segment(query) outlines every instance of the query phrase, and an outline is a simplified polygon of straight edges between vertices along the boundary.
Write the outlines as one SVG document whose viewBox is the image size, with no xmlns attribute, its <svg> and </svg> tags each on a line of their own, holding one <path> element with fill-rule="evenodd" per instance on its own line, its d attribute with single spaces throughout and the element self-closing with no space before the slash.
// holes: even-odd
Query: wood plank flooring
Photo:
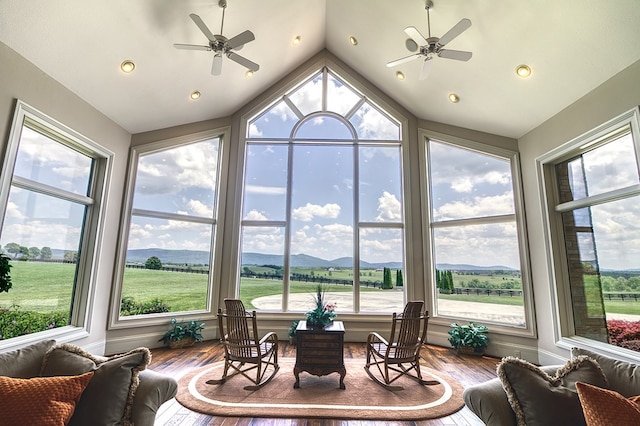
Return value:
<svg viewBox="0 0 640 426">
<path fill-rule="evenodd" d="M 325 419 L 293 419 L 230 417 L 215 417 L 194 412 L 182 406 L 173 399 L 161 407 L 156 417 L 156 426 L 196 426 L 214 425 L 237 426 L 272 425 L 283 426 L 372 426 L 384 422 Z M 426 345 L 422 353 L 429 367 L 446 372 L 460 382 L 464 387 L 496 377 L 495 368 L 500 359 L 491 357 L 459 356 L 450 348 Z M 152 350 L 152 360 L 150 368 L 179 378 L 191 369 L 221 360 L 224 354 L 218 341 L 197 342 L 192 348 L 180 349 L 157 348 Z M 484 424 L 465 406 L 463 409 L 449 416 L 437 419 L 412 422 L 403 421 L 383 423 L 387 425 L 402 426 L 444 425 L 453 426 L 479 426 Z M 365 343 L 345 343 L 344 354 L 345 358 L 365 358 Z M 279 347 L 279 357 L 295 357 L 295 346 L 281 340 Z"/>
</svg>

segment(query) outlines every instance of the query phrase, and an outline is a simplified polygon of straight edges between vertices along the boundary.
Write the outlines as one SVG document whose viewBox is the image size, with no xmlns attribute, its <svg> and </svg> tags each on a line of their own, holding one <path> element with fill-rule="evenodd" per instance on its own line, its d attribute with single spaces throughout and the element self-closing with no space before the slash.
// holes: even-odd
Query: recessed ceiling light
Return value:
<svg viewBox="0 0 640 426">
<path fill-rule="evenodd" d="M 396 77 L 400 80 L 404 80 L 405 78 L 405 76 L 403 72 L 399 71 L 396 72 Z"/>
<path fill-rule="evenodd" d="M 196 100 L 200 98 L 201 94 L 199 91 L 193 91 L 192 93 L 191 91 L 190 97 L 192 100 Z"/>
<path fill-rule="evenodd" d="M 358 45 L 358 41 L 356 37 L 354 36 L 349 36 L 349 40 L 350 44 L 354 46 Z"/>
<path fill-rule="evenodd" d="M 532 71 L 530 67 L 526 65 L 520 65 L 516 67 L 516 74 L 521 78 L 526 78 L 530 76 Z"/>
<path fill-rule="evenodd" d="M 293 46 L 298 46 L 301 42 L 301 38 L 300 36 L 296 36 L 292 41 Z"/>
<path fill-rule="evenodd" d="M 448 96 L 448 99 L 453 103 L 458 103 L 460 99 L 458 95 L 454 93 L 450 93 Z"/>
<path fill-rule="evenodd" d="M 125 73 L 130 73 L 134 71 L 135 67 L 135 65 L 133 61 L 129 60 L 126 60 L 121 63 L 121 70 Z"/>
<path fill-rule="evenodd" d="M 247 70 L 245 73 L 245 78 L 252 78 L 254 75 L 254 71 L 250 70 Z"/>
</svg>

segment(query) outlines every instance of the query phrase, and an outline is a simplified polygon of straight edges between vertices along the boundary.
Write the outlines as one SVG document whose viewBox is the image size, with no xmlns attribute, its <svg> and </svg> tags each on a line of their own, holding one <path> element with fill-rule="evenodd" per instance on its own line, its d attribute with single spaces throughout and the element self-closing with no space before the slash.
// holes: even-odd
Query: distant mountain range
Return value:
<svg viewBox="0 0 640 426">
<path fill-rule="evenodd" d="M 178 264 L 209 265 L 209 252 L 204 251 L 153 249 L 127 250 L 127 262 L 134 263 L 144 263 L 149 257 L 156 256 L 165 264 Z M 354 260 L 350 257 L 344 257 L 331 260 L 327 260 L 304 254 L 291 255 L 291 266 L 302 268 L 351 268 Z M 242 265 L 270 265 L 283 266 L 283 256 L 254 253 L 242 253 Z M 512 271 L 516 269 L 504 266 L 480 266 L 465 264 L 438 264 L 437 268 L 442 270 L 469 271 L 506 270 Z M 372 263 L 361 261 L 361 269 L 374 269 L 383 268 L 398 269 L 402 268 L 402 262 L 382 262 Z"/>
</svg>

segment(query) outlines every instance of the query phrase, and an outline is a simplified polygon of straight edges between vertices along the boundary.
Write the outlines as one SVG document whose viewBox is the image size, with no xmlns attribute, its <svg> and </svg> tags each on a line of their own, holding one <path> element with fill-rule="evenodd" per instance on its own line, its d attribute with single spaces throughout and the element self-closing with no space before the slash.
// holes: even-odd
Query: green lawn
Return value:
<svg viewBox="0 0 640 426">
<path fill-rule="evenodd" d="M 19 262 L 12 262 L 11 274 L 14 287 L 7 293 L 0 293 L 0 307 L 8 307 L 18 304 L 22 309 L 40 312 L 49 312 L 59 310 L 68 310 L 70 306 L 75 265 L 71 264 L 31 262 Z M 130 297 L 139 302 L 150 301 L 157 298 L 165 302 L 173 312 L 205 309 L 207 296 L 207 275 L 199 274 L 126 268 L 125 275 L 124 297 Z M 275 280 L 255 278 L 241 278 L 240 296 L 250 310 L 254 308 L 249 302 L 257 297 L 282 294 L 282 280 Z M 522 305 L 522 297 L 474 295 L 448 295 L 440 294 L 439 298 L 508 305 Z M 609 300 L 604 299 L 607 312 L 640 315 L 640 302 Z M 291 293 L 314 293 L 317 284 L 309 282 L 291 281 L 290 288 Z M 351 277 L 352 270 L 339 270 L 330 272 L 323 270 L 313 270 L 315 276 L 325 276 L 338 279 Z M 501 281 L 504 276 L 460 275 L 461 279 L 477 278 L 482 281 L 486 280 Z M 362 271 L 363 278 L 369 280 L 382 280 L 382 271 Z M 329 285 L 326 290 L 333 292 L 351 292 L 351 286 L 341 285 Z M 296 269 L 296 273 L 311 275 L 312 269 Z M 381 291 L 373 289 L 362 287 L 361 291 Z M 514 279 L 510 276 L 506 279 Z"/>
</svg>

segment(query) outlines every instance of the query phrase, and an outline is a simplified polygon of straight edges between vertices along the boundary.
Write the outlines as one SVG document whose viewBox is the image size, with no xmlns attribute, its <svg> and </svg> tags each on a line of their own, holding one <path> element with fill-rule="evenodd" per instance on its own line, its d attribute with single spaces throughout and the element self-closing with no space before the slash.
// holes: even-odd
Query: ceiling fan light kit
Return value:
<svg viewBox="0 0 640 426">
<path fill-rule="evenodd" d="M 223 55 L 251 71 L 255 72 L 259 70 L 259 65 L 240 55 L 235 52 L 251 41 L 255 40 L 255 36 L 251 31 L 247 30 L 229 39 L 223 35 L 225 12 L 227 5 L 227 0 L 219 0 L 218 4 L 223 10 L 221 23 L 220 34 L 213 34 L 206 25 L 199 15 L 193 13 L 189 15 L 192 20 L 208 40 L 208 45 L 199 45 L 175 43 L 174 47 L 178 49 L 189 50 L 196 50 L 213 51 L 214 53 L 211 70 L 212 75 L 221 75 Z"/>
<path fill-rule="evenodd" d="M 405 27 L 405 32 L 409 37 L 405 43 L 406 48 L 412 52 L 418 52 L 408 56 L 387 63 L 387 67 L 393 67 L 419 58 L 423 58 L 423 62 L 420 74 L 420 79 L 426 79 L 428 75 L 433 59 L 437 57 L 462 61 L 468 61 L 472 56 L 472 52 L 447 49 L 443 47 L 471 26 L 471 21 L 466 18 L 462 19 L 440 38 L 431 36 L 429 11 L 433 8 L 433 2 L 430 0 L 426 0 L 425 7 L 427 14 L 428 37 L 426 39 L 414 26 Z"/>
</svg>

